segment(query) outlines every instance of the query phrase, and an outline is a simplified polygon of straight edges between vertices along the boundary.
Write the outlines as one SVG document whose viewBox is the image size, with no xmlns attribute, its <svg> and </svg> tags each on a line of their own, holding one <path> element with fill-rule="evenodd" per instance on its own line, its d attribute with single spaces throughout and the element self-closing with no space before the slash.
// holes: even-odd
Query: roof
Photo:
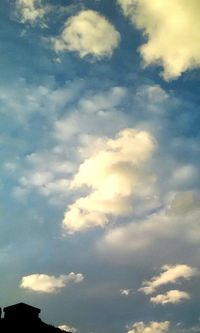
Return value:
<svg viewBox="0 0 200 333">
<path fill-rule="evenodd" d="M 41 310 L 38 308 L 32 306 L 25 303 L 21 303 L 23 302 L 19 303 L 9 306 L 5 307 L 4 308 L 4 312 L 11 310 L 15 310 L 13 309 L 19 310 L 23 310 L 21 311 L 26 310 L 24 311 L 29 310 L 33 312 L 37 312 L 39 314 Z"/>
</svg>

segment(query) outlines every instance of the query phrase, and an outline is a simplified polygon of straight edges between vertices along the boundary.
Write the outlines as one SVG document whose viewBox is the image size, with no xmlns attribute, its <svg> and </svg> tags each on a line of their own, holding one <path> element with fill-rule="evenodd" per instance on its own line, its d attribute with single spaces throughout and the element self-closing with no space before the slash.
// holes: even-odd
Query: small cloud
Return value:
<svg viewBox="0 0 200 333">
<path fill-rule="evenodd" d="M 158 276 L 153 277 L 150 281 L 144 281 L 143 284 L 144 287 L 140 288 L 139 290 L 147 295 L 152 294 L 158 288 L 163 285 L 165 285 L 171 283 L 175 283 L 179 280 L 181 279 L 185 279 L 189 280 L 192 277 L 197 274 L 197 272 L 196 268 L 193 268 L 187 265 L 176 265 L 172 266 L 168 265 L 164 265 L 162 268 L 162 273 Z"/>
<path fill-rule="evenodd" d="M 65 325 L 59 325 L 58 328 L 62 330 L 67 332 L 76 333 L 77 332 L 77 328 L 73 327 L 69 325 L 63 324 Z"/>
<path fill-rule="evenodd" d="M 132 325 L 127 332 L 128 333 L 164 333 L 168 332 L 168 331 L 170 327 L 170 323 L 169 321 L 161 322 L 152 321 L 146 324 L 142 321 L 141 322 L 137 322 Z"/>
<path fill-rule="evenodd" d="M 161 304 L 163 305 L 171 303 L 172 304 L 176 304 L 181 302 L 185 300 L 189 300 L 190 299 L 190 295 L 186 292 L 177 290 L 170 290 L 164 294 L 160 294 L 155 296 L 156 297 L 151 297 L 150 300 L 151 302 L 157 304 Z"/>
<path fill-rule="evenodd" d="M 119 45 L 120 39 L 120 34 L 116 30 L 112 24 L 103 16 L 97 12 L 92 10 L 83 10 L 76 15 L 69 18 L 66 22 L 63 29 L 61 35 L 56 38 L 52 39 L 53 45 L 56 52 L 69 51 L 78 52 L 79 56 L 82 58 L 88 55 L 91 55 L 97 58 L 110 57 L 112 54 L 114 49 Z"/>
<path fill-rule="evenodd" d="M 43 5 L 43 1 L 41 0 L 16 0 L 16 13 L 22 23 L 27 23 L 34 24 L 40 22 L 44 27 L 45 25 L 43 21 L 44 17 L 47 13 L 49 10 L 47 6 Z"/>
<path fill-rule="evenodd" d="M 21 284 L 20 282 L 20 287 L 26 289 L 37 292 L 49 293 L 53 293 L 60 289 L 65 287 L 69 283 L 79 283 L 83 281 L 84 277 L 82 273 L 77 273 L 76 275 L 73 271 L 67 275 L 61 275 L 57 277 L 44 274 L 34 274 L 22 277 Z"/>
<path fill-rule="evenodd" d="M 131 289 L 120 289 L 120 294 L 125 296 L 129 296 L 131 292 Z"/>
</svg>

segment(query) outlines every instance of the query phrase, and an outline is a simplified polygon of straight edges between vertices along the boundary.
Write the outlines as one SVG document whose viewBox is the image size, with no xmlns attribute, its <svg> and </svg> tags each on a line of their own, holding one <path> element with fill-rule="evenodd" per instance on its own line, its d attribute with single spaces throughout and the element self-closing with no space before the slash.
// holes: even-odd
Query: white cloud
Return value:
<svg viewBox="0 0 200 333">
<path fill-rule="evenodd" d="M 181 0 L 170 0 L 166 1 L 160 0 L 151 1 L 147 0 L 118 0 L 118 2 L 126 16 L 130 18 L 132 22 L 138 29 L 143 30 L 144 34 L 147 38 L 147 42 L 142 45 L 139 49 L 144 61 L 145 65 L 156 64 L 161 64 L 163 68 L 162 76 L 167 80 L 174 79 L 178 77 L 187 70 L 200 67 L 200 47 L 199 38 L 200 22 L 199 18 L 200 4 L 198 0 Z"/>
<path fill-rule="evenodd" d="M 138 290 L 141 291 L 148 295 L 149 294 L 151 294 L 157 290 L 160 286 L 165 285 L 171 283 L 175 283 L 179 280 L 182 279 L 186 279 L 188 280 L 192 278 L 197 272 L 196 268 L 191 267 L 187 265 L 181 264 L 172 266 L 168 265 L 164 265 L 162 268 L 162 272 L 159 276 L 155 276 L 149 281 L 144 281 L 143 283 L 143 287 Z"/>
<path fill-rule="evenodd" d="M 62 330 L 67 332 L 76 333 L 77 332 L 77 328 L 74 327 L 69 325 L 63 324 L 64 325 L 59 325 L 58 328 Z"/>
<path fill-rule="evenodd" d="M 152 321 L 147 324 L 141 321 L 142 322 L 137 322 L 132 325 L 127 333 L 163 333 L 168 332 L 168 331 L 170 327 L 170 323 L 169 321 L 161 322 Z"/>
<path fill-rule="evenodd" d="M 74 51 L 79 53 L 80 57 L 84 57 L 88 55 L 91 55 L 97 58 L 108 57 L 112 55 L 113 51 L 118 45 L 120 41 L 120 35 L 115 29 L 113 25 L 103 16 L 99 13 L 92 10 L 83 10 L 76 15 L 69 18 L 66 22 L 63 29 L 62 34 L 53 40 L 54 49 L 58 52 L 61 51 Z"/>
<path fill-rule="evenodd" d="M 163 305 L 171 303 L 171 304 L 175 304 L 179 303 L 184 300 L 189 300 L 190 298 L 190 297 L 189 293 L 183 291 L 175 290 L 171 290 L 163 294 L 159 294 L 155 296 L 150 298 L 150 301 L 153 303 L 157 304 L 161 304 Z"/>
<path fill-rule="evenodd" d="M 132 205 L 131 200 L 132 196 L 139 197 L 144 197 L 152 195 L 152 186 L 154 178 L 145 168 L 155 149 L 156 144 L 153 138 L 148 132 L 135 130 L 130 128 L 126 128 L 118 133 L 114 139 L 108 138 L 101 138 L 96 140 L 93 144 L 88 156 L 80 166 L 71 183 L 71 189 L 86 186 L 90 189 L 91 193 L 78 199 L 68 207 L 64 217 L 63 224 L 64 227 L 69 233 L 82 230 L 96 226 L 103 226 L 108 223 L 108 215 L 116 216 L 129 214 L 132 210 Z"/>
<path fill-rule="evenodd" d="M 97 249 L 101 255 L 104 255 L 119 263 L 125 260 L 132 260 L 133 255 L 138 256 L 139 253 L 150 253 L 153 249 L 161 246 L 165 243 L 167 252 L 170 251 L 170 247 L 178 244 L 185 247 L 187 243 L 190 247 L 200 243 L 200 228 L 199 224 L 200 214 L 200 196 L 199 192 L 193 191 L 183 191 L 169 196 L 170 198 L 166 200 L 164 208 L 138 221 L 134 221 L 125 225 L 111 228 L 99 241 L 97 245 Z"/>
<path fill-rule="evenodd" d="M 53 293 L 60 289 L 65 287 L 68 283 L 79 283 L 83 281 L 84 277 L 82 273 L 78 273 L 76 274 L 72 272 L 67 275 L 61 275 L 57 277 L 44 274 L 34 274 L 22 277 L 21 284 L 20 282 L 20 287 L 26 289 L 36 292 L 49 293 Z"/>
<path fill-rule="evenodd" d="M 48 11 L 48 7 L 43 5 L 43 1 L 41 0 L 17 0 L 16 3 L 16 7 L 17 13 L 19 16 L 21 22 L 23 23 L 27 23 L 27 22 L 32 24 L 39 21 L 41 23 L 44 17 L 47 13 Z"/>
<path fill-rule="evenodd" d="M 120 294 L 125 296 L 129 296 L 131 292 L 131 289 L 120 289 Z"/>
</svg>

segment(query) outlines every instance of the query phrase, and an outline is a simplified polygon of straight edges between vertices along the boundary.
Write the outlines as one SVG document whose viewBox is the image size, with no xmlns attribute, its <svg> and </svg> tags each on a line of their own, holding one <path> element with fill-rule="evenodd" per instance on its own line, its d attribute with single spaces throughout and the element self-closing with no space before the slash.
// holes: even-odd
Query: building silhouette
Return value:
<svg viewBox="0 0 200 333">
<path fill-rule="evenodd" d="M 62 333 L 63 331 L 58 328 L 51 325 L 45 323 L 40 319 L 39 315 L 41 311 L 40 309 L 30 305 L 23 303 L 18 303 L 13 305 L 5 307 L 3 310 L 0 307 L 0 333 L 7 333 L 20 332 L 25 333 L 29 332 L 40 333 Z M 5 314 L 2 318 L 2 311 Z"/>
</svg>

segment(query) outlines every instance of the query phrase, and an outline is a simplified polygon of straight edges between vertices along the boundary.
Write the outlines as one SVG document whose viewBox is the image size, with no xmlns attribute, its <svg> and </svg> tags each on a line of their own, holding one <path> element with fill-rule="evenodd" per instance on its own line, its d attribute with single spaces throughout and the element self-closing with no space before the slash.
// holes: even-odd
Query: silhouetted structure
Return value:
<svg viewBox="0 0 200 333">
<path fill-rule="evenodd" d="M 25 318 L 31 322 L 37 320 L 41 311 L 41 310 L 37 308 L 24 303 L 17 303 L 19 304 L 12 305 L 4 308 L 4 319 L 7 320 L 19 321 L 24 319 Z"/>
<path fill-rule="evenodd" d="M 0 307 L 0 333 L 8 333 L 19 332 L 26 333 L 24 332 L 47 333 L 62 333 L 63 331 L 56 327 L 47 324 L 42 321 L 39 317 L 41 310 L 37 308 L 27 304 L 23 303 L 19 303 L 4 308 L 4 316 L 2 319 L 1 316 L 2 312 Z"/>
</svg>

